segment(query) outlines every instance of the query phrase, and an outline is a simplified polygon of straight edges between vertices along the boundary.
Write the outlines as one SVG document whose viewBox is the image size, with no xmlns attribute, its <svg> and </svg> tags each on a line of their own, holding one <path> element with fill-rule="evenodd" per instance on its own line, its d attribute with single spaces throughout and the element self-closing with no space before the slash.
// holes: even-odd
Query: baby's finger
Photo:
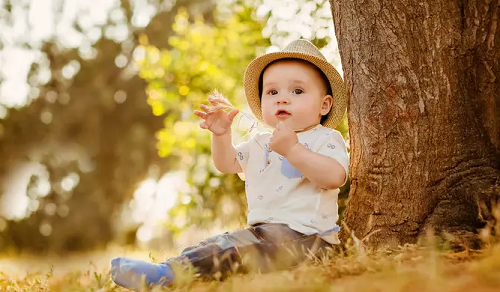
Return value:
<svg viewBox="0 0 500 292">
<path fill-rule="evenodd" d="M 205 121 L 206 120 L 201 120 L 199 123 L 200 128 L 204 129 L 208 129 L 208 127 Z"/>
<path fill-rule="evenodd" d="M 208 96 L 208 98 L 207 98 L 210 103 L 215 106 L 216 106 L 220 103 L 216 100 L 218 99 L 213 98 L 212 96 Z"/>
<path fill-rule="evenodd" d="M 209 108 L 207 105 L 203 104 L 201 104 L 200 107 L 200 109 L 204 111 L 206 113 L 208 113 L 210 109 Z"/>
<path fill-rule="evenodd" d="M 272 135 L 273 133 L 273 136 L 277 135 L 280 130 L 278 125 L 276 125 L 276 127 L 274 129 Z"/>
<path fill-rule="evenodd" d="M 199 117 L 203 119 L 206 119 L 207 117 L 207 113 L 196 110 L 194 110 L 194 114 Z"/>
<path fill-rule="evenodd" d="M 238 114 L 239 110 L 235 109 L 233 110 L 228 114 L 228 118 L 230 122 L 232 122 L 235 116 Z"/>
</svg>

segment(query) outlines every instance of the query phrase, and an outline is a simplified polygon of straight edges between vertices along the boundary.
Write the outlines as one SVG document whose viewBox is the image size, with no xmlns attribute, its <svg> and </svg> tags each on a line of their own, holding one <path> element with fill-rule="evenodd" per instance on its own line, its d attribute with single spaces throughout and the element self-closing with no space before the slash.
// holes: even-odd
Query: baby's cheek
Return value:
<svg viewBox="0 0 500 292">
<path fill-rule="evenodd" d="M 263 118 L 265 123 L 269 125 L 273 126 L 274 122 L 275 122 L 274 120 L 274 116 L 272 114 L 266 113 L 268 114 L 264 113 L 263 114 Z"/>
<path fill-rule="evenodd" d="M 270 109 L 264 105 L 262 107 L 262 115 L 264 119 L 264 120 L 268 120 L 272 118 L 273 116 L 273 114 L 272 114 Z"/>
</svg>

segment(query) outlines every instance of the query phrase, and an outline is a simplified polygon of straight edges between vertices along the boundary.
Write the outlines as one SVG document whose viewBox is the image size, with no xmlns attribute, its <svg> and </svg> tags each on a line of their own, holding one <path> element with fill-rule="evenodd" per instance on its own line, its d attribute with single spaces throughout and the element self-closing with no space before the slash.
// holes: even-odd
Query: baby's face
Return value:
<svg viewBox="0 0 500 292">
<path fill-rule="evenodd" d="M 307 62 L 298 60 L 283 60 L 272 64 L 266 69 L 263 75 L 261 103 L 263 118 L 267 125 L 275 127 L 278 122 L 282 121 L 294 131 L 300 131 L 314 126 L 320 124 L 321 116 L 328 113 L 332 104 L 332 97 L 326 93 L 326 84 L 317 68 Z"/>
</svg>

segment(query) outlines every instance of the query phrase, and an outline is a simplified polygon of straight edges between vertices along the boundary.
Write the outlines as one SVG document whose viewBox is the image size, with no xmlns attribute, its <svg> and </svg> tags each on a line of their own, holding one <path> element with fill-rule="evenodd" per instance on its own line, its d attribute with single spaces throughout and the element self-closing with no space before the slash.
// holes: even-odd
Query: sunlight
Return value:
<svg viewBox="0 0 500 292">
<path fill-rule="evenodd" d="M 39 49 L 44 41 L 54 37 L 62 49 L 71 48 L 78 48 L 83 59 L 94 59 L 98 54 L 90 45 L 102 37 L 101 26 L 105 25 L 108 20 L 116 24 L 105 29 L 105 36 L 118 42 L 128 39 L 130 32 L 128 28 L 124 23 L 125 16 L 119 5 L 119 0 L 103 0 L 97 1 L 75 0 L 70 1 L 56 0 L 37 0 L 30 3 L 28 10 L 24 9 L 22 3 L 12 2 L 13 24 L 0 19 L 0 39 L 3 47 L 0 51 L 0 79 L 4 79 L 0 84 L 0 104 L 8 108 L 24 106 L 38 96 L 30 95 L 30 85 L 26 82 L 30 66 L 35 63 L 40 64 L 40 83 L 48 82 L 47 69 L 49 65 L 43 57 Z M 133 19 L 132 24 L 137 27 L 145 27 L 158 11 L 156 7 L 144 0 L 133 0 Z M 80 66 L 73 62 L 67 65 L 63 70 L 64 77 L 70 79 L 78 72 Z M 56 16 L 54 12 L 59 5 L 62 9 L 61 13 Z M 22 48 L 23 43 L 29 43 L 30 50 Z M 76 30 L 74 26 L 75 21 L 83 31 Z M 53 20 L 57 18 L 61 18 L 57 23 Z M 0 113 L 0 118 L 5 115 Z"/>
<path fill-rule="evenodd" d="M 32 212 L 36 211 L 39 205 L 37 199 L 39 197 L 47 194 L 50 189 L 50 183 L 48 183 L 48 174 L 46 168 L 41 163 L 29 163 L 19 164 L 16 169 L 6 176 L 6 180 L 10 183 L 4 183 L 3 196 L 0 197 L 0 214 L 7 219 L 20 219 L 24 218 Z M 30 180 L 33 176 L 37 177 L 37 186 L 29 191 L 30 196 L 26 195 Z"/>
<path fill-rule="evenodd" d="M 119 0 L 88 1 L 84 0 L 65 1 L 61 0 L 39 0 L 31 2 L 29 11 L 24 11 L 22 7 L 17 4 L 13 3 L 13 12 L 15 16 L 13 26 L 6 22 L 0 21 L 0 39 L 5 47 L 0 50 L 0 77 L 5 78 L 0 85 L 0 105 L 4 104 L 7 108 L 24 106 L 36 95 L 30 96 L 30 86 L 26 80 L 30 66 L 35 63 L 40 64 L 40 83 L 46 83 L 50 77 L 47 72 L 48 64 L 38 49 L 42 43 L 50 38 L 55 37 L 62 48 L 78 48 L 81 57 L 87 60 L 97 57 L 97 52 L 90 46 L 103 36 L 100 26 L 104 25 L 108 20 L 116 24 L 105 29 L 105 36 L 119 42 L 127 38 L 130 32 L 127 26 L 123 23 L 125 16 L 123 12 L 119 7 Z M 276 1 L 270 0 L 263 0 L 257 10 L 257 17 L 262 17 L 271 12 L 268 24 L 263 31 L 264 38 L 275 34 L 271 39 L 273 45 L 268 51 L 274 51 L 289 41 L 298 37 L 310 38 L 315 34 L 319 37 L 331 37 L 329 44 L 321 50 L 327 59 L 333 63 L 337 70 L 342 74 L 335 35 L 328 2 L 319 9 L 317 13 L 318 18 L 313 22 L 310 14 L 316 3 L 309 2 L 302 6 L 293 0 Z M 145 27 L 158 12 L 158 8 L 145 0 L 132 0 L 133 12 L 132 25 L 136 27 Z M 72 78 L 80 69 L 73 64 L 64 71 L 65 78 Z M 54 15 L 54 6 L 62 6 L 62 15 Z M 28 41 L 32 50 L 23 49 L 18 45 Z M 140 46 L 134 53 L 134 60 L 141 59 Z M 73 26 L 75 21 L 83 31 L 77 31 Z M 62 18 L 57 25 L 53 20 L 57 16 Z M 164 4 L 161 8 L 166 9 L 169 4 Z"/>
<path fill-rule="evenodd" d="M 26 82 L 26 77 L 28 73 L 30 65 L 35 61 L 35 55 L 33 51 L 25 49 L 9 47 L 11 48 L 6 48 L 0 51 L 0 76 L 3 80 L 0 85 L 0 103 L 8 107 L 16 107 L 25 106 L 30 87 Z"/>
<path fill-rule="evenodd" d="M 141 224 L 137 233 L 137 239 L 142 242 L 146 242 L 152 239 L 155 233 L 159 228 L 158 223 L 167 220 L 168 216 L 168 212 L 176 203 L 180 193 L 185 192 L 190 188 L 186 181 L 186 176 L 185 172 L 179 171 L 164 174 L 158 181 L 151 178 L 142 182 L 134 193 L 134 198 L 129 205 L 131 209 L 133 221 Z"/>
<path fill-rule="evenodd" d="M 79 175 L 76 173 L 70 173 L 70 174 L 63 178 L 61 182 L 61 186 L 65 191 L 69 192 L 75 188 L 78 184 L 80 179 Z"/>
</svg>

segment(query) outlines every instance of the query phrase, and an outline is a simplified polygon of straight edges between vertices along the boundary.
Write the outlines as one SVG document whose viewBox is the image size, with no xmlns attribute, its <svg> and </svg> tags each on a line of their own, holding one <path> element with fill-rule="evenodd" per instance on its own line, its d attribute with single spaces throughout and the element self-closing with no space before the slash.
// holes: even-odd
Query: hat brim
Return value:
<svg viewBox="0 0 500 292">
<path fill-rule="evenodd" d="M 321 70 L 325 75 L 329 82 L 332 90 L 333 103 L 332 108 L 322 123 L 324 127 L 334 128 L 340 123 L 344 116 L 347 106 L 347 89 L 340 75 L 334 67 L 328 62 L 321 58 L 306 54 L 297 52 L 276 52 L 263 55 L 253 60 L 248 66 L 244 75 L 244 85 L 247 101 L 253 113 L 259 121 L 263 122 L 259 86 L 260 77 L 263 70 L 272 62 L 282 59 L 297 59 L 304 60 L 311 63 Z"/>
</svg>

